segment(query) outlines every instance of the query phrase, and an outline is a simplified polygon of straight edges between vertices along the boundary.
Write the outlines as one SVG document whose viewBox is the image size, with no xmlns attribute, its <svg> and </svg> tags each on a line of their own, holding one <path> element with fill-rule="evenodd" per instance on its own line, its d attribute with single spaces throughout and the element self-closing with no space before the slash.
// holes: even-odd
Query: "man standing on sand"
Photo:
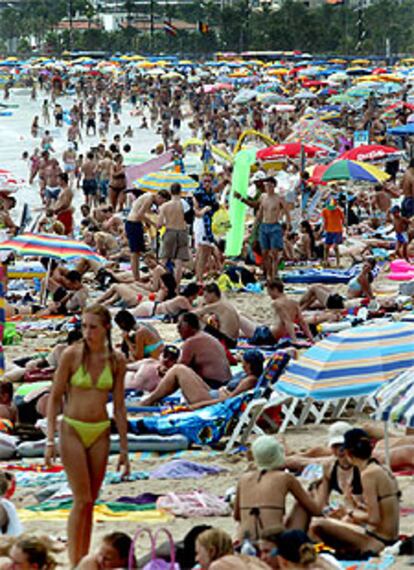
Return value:
<svg viewBox="0 0 414 570">
<path fill-rule="evenodd" d="M 57 218 L 65 227 L 65 235 L 71 235 L 73 231 L 73 209 L 72 207 L 73 193 L 68 184 L 69 180 L 68 172 L 63 172 L 59 174 L 59 185 L 61 189 L 57 200 L 53 209 L 53 211 Z"/>
<path fill-rule="evenodd" d="M 401 182 L 401 187 L 403 194 L 403 199 L 401 207 L 401 212 L 403 217 L 411 218 L 414 214 L 414 159 L 411 159 L 408 168 L 404 174 L 403 178 Z"/>
<path fill-rule="evenodd" d="M 141 254 L 145 251 L 144 224 L 155 225 L 155 223 L 149 218 L 149 214 L 153 205 L 160 206 L 170 199 L 170 193 L 164 189 L 155 194 L 145 193 L 135 200 L 132 207 L 125 224 L 125 231 L 128 241 L 131 254 L 131 268 L 135 280 L 140 281 L 139 260 Z"/>
<path fill-rule="evenodd" d="M 92 152 L 88 152 L 86 159 L 81 168 L 83 176 L 83 181 L 82 185 L 86 204 L 90 206 L 92 202 L 94 206 L 98 206 L 97 193 L 98 188 L 97 181 L 97 165 Z"/>
<path fill-rule="evenodd" d="M 265 192 L 260 198 L 260 204 L 256 219 L 261 222 L 259 234 L 259 240 L 263 257 L 264 275 L 267 280 L 272 280 L 277 275 L 280 252 L 283 251 L 283 231 L 280 221 L 283 213 L 289 226 L 291 222 L 289 209 L 283 199 L 275 193 L 277 182 L 274 177 L 269 177 L 266 181 L 265 188 Z"/>
<path fill-rule="evenodd" d="M 171 199 L 162 205 L 159 210 L 158 227 L 165 226 L 165 232 L 162 236 L 160 257 L 164 264 L 169 260 L 174 261 L 174 272 L 177 285 L 179 285 L 182 275 L 182 270 L 183 262 L 189 261 L 190 257 L 188 242 L 189 241 L 188 228 L 185 218 L 184 204 L 181 198 L 181 184 L 175 183 L 170 187 Z"/>
</svg>

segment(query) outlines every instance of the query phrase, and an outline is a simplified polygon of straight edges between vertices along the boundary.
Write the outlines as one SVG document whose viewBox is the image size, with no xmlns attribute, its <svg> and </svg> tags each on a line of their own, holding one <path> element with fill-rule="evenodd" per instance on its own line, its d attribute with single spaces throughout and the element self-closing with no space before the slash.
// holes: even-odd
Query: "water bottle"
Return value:
<svg viewBox="0 0 414 570">
<path fill-rule="evenodd" d="M 250 540 L 248 531 L 244 535 L 244 537 L 241 548 L 240 552 L 242 555 L 249 556 L 253 556 L 253 557 L 257 556 L 257 552 L 255 548 Z"/>
</svg>

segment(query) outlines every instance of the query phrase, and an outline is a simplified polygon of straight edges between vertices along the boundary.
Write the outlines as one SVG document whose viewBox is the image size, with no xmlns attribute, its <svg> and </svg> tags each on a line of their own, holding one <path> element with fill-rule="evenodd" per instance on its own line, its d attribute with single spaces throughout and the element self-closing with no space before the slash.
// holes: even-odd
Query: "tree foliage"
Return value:
<svg viewBox="0 0 414 570">
<path fill-rule="evenodd" d="M 153 2 L 155 20 L 178 18 L 194 24 L 194 31 L 181 31 L 173 39 L 161 31 L 155 32 L 151 38 L 149 32 L 139 32 L 131 25 L 136 18 L 149 18 L 149 7 L 138 4 L 133 0 L 125 0 L 124 8 L 129 24 L 125 29 L 110 33 L 92 28 L 80 33 L 73 32 L 73 46 L 78 49 L 99 49 L 112 52 L 121 51 L 155 51 L 192 54 L 210 54 L 216 50 L 235 51 L 248 50 L 300 50 L 314 53 L 367 54 L 384 55 L 387 39 L 394 54 L 410 53 L 414 48 L 414 0 L 374 0 L 370 6 L 360 11 L 346 4 L 334 6 L 326 4 L 311 9 L 296 0 L 285 0 L 280 10 L 273 10 L 266 6 L 262 9 L 252 9 L 250 0 L 235 0 L 231 6 L 227 5 L 222 9 L 212 0 L 195 1 L 185 5 L 157 5 L 157 0 Z M 0 45 L 16 37 L 20 51 L 27 51 L 34 42 L 38 47 L 46 44 L 58 52 L 64 50 L 67 45 L 68 33 L 57 32 L 56 25 L 68 15 L 68 7 L 72 5 L 72 16 L 79 14 L 91 24 L 99 14 L 90 0 L 27 0 L 22 0 L 17 6 L 6 8 L 0 13 Z M 201 35 L 197 30 L 198 20 L 209 24 L 210 32 Z"/>
</svg>

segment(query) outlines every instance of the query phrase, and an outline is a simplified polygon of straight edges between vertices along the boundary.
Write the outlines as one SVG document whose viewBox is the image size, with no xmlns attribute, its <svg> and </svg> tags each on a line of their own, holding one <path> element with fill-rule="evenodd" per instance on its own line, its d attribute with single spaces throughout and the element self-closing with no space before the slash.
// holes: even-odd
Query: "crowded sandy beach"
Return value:
<svg viewBox="0 0 414 570">
<path fill-rule="evenodd" d="M 0 568 L 34 569 L 174 568 L 212 570 L 288 568 L 331 569 L 405 568 L 413 560 L 414 386 L 414 249 L 414 118 L 413 59 L 398 59 L 393 65 L 377 59 L 321 58 L 298 52 L 254 59 L 222 54 L 210 61 L 135 55 L 18 59 L 11 56 L 0 62 L 0 323 L 2 336 L 0 398 Z"/>
</svg>

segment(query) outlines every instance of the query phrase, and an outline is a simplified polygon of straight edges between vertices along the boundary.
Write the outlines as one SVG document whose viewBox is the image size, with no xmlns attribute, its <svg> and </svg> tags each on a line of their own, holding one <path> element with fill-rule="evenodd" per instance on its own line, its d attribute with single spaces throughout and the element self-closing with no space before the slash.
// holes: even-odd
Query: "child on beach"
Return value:
<svg viewBox="0 0 414 570">
<path fill-rule="evenodd" d="M 401 215 L 401 210 L 399 206 L 394 206 L 391 211 L 394 227 L 396 234 L 396 248 L 395 252 L 397 257 L 402 258 L 409 261 L 408 254 L 408 247 L 409 241 L 408 230 L 410 222 L 409 219 Z"/>
<path fill-rule="evenodd" d="M 334 247 L 337 267 L 340 267 L 339 250 L 339 246 L 343 240 L 343 230 L 344 214 L 342 210 L 338 205 L 336 199 L 331 198 L 326 206 L 322 211 L 322 215 L 325 234 L 324 259 L 324 265 L 329 267 L 329 253 L 332 246 Z"/>
</svg>

